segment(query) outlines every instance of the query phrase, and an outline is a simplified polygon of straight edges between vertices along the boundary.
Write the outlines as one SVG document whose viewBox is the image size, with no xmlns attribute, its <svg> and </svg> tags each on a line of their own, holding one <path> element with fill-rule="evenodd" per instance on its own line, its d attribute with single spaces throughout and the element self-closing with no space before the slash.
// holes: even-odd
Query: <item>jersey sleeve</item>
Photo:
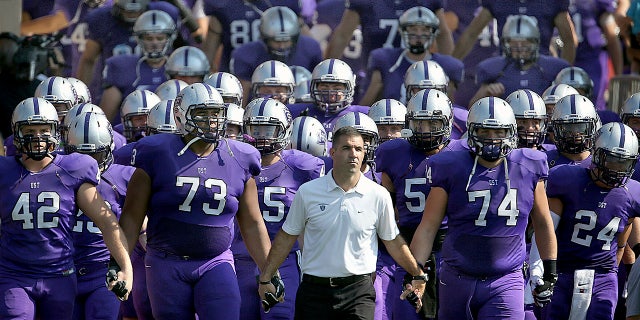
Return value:
<svg viewBox="0 0 640 320">
<path fill-rule="evenodd" d="M 565 165 L 561 165 L 555 167 L 550 170 L 546 186 L 546 193 L 549 198 L 562 198 L 563 193 L 567 190 L 571 188 L 571 181 L 573 180 L 570 176 L 566 176 L 571 166 Z"/>
<path fill-rule="evenodd" d="M 79 182 L 78 186 L 84 183 L 88 183 L 93 185 L 97 185 L 100 179 L 100 174 L 96 160 L 88 155 L 78 153 L 74 153 L 69 155 L 64 155 L 60 165 L 70 176 Z M 60 175 L 60 178 L 64 179 L 65 175 Z M 68 185 L 68 181 L 64 183 Z"/>
<path fill-rule="evenodd" d="M 427 184 L 431 185 L 431 187 L 439 187 L 443 189 L 449 194 L 452 184 L 452 180 L 451 182 L 452 175 L 450 174 L 452 169 L 449 168 L 450 160 L 447 156 L 451 154 L 460 154 L 460 152 L 447 152 L 437 154 L 427 159 L 427 162 L 425 168 L 425 175 L 427 179 Z"/>
<path fill-rule="evenodd" d="M 117 58 L 120 56 L 114 56 L 107 59 L 102 73 L 103 79 L 103 90 L 116 85 L 119 73 L 121 72 L 118 69 Z"/>
<path fill-rule="evenodd" d="M 372 51 L 371 52 L 368 60 L 367 67 L 367 74 L 370 75 L 375 71 L 379 71 L 381 74 L 384 73 L 382 66 L 384 63 L 384 52 L 385 52 L 384 48 L 379 48 Z"/>
</svg>

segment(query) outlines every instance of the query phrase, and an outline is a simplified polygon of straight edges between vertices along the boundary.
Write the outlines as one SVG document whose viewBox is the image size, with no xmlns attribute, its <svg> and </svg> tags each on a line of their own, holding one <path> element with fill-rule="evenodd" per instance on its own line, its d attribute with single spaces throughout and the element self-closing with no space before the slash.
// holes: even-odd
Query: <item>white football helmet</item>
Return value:
<svg viewBox="0 0 640 320">
<path fill-rule="evenodd" d="M 405 73 L 404 80 L 404 84 L 406 91 L 406 97 L 407 101 L 411 99 L 416 91 L 427 89 L 436 89 L 445 93 L 447 93 L 447 89 L 449 80 L 441 66 L 437 62 L 429 60 L 424 61 L 420 61 L 413 63 Z"/>
<path fill-rule="evenodd" d="M 294 102 L 294 98 L 293 94 L 296 83 L 293 74 L 287 65 L 279 61 L 273 60 L 269 60 L 259 65 L 254 71 L 251 78 L 252 86 L 252 93 L 254 98 L 271 98 L 285 104 L 289 104 Z M 261 87 L 284 87 L 286 88 L 284 93 L 277 95 L 268 94 L 264 95 L 259 92 Z"/>
<path fill-rule="evenodd" d="M 376 124 L 370 117 L 363 113 L 357 112 L 349 112 L 339 118 L 335 123 L 333 129 L 334 134 L 339 129 L 343 127 L 350 126 L 358 130 L 362 136 L 365 143 L 365 147 L 366 151 L 364 161 L 370 164 L 375 160 L 375 152 L 379 144 L 379 137 Z"/>
<path fill-rule="evenodd" d="M 162 100 L 174 100 L 177 96 L 179 92 L 183 89 L 189 85 L 185 82 L 177 79 L 170 79 L 161 84 L 156 88 L 155 92 L 158 97 Z"/>
<path fill-rule="evenodd" d="M 159 102 L 154 106 L 150 109 L 147 118 L 147 129 L 146 134 L 151 135 L 161 133 L 180 134 L 177 128 L 173 111 L 174 100 L 169 100 L 163 100 Z"/>
<path fill-rule="evenodd" d="M 539 54 L 540 38 L 540 34 L 537 21 L 535 17 L 523 15 L 512 15 L 507 18 L 502 30 L 502 49 L 505 56 L 521 66 L 527 63 L 537 61 Z"/>
<path fill-rule="evenodd" d="M 204 76 L 209 72 L 210 66 L 209 62 L 204 52 L 198 48 L 191 46 L 184 46 L 176 49 L 169 57 L 165 65 L 165 69 L 168 75 L 174 78 L 177 76 L 185 76 L 202 77 L 201 81 L 204 80 Z"/>
<path fill-rule="evenodd" d="M 169 14 L 160 10 L 149 10 L 140 15 L 137 19 L 133 27 L 133 34 L 136 36 L 138 45 L 141 49 L 144 56 L 150 59 L 158 59 L 164 57 L 170 50 L 177 33 L 176 25 Z M 155 47 L 148 47 L 144 40 L 144 36 L 150 34 L 166 34 L 166 40 L 162 45 Z"/>
<path fill-rule="evenodd" d="M 244 136 L 244 141 L 256 147 L 262 155 L 275 153 L 285 148 L 290 143 L 291 125 L 293 119 L 287 107 L 283 104 L 276 100 L 267 98 L 260 98 L 252 100 L 247 106 L 244 116 L 244 129 L 246 133 Z"/>
<path fill-rule="evenodd" d="M 593 149 L 595 137 L 597 131 L 601 126 L 600 119 L 592 102 L 586 97 L 579 95 L 570 95 L 561 99 L 557 102 L 551 118 L 551 129 L 553 130 L 556 147 L 559 151 L 571 154 L 577 154 Z"/>
<path fill-rule="evenodd" d="M 506 98 L 506 102 L 511 106 L 516 119 L 517 120 L 533 119 L 539 121 L 539 127 L 532 130 L 518 124 L 518 148 L 528 148 L 539 147 L 544 141 L 546 134 L 546 123 L 547 117 L 545 104 L 543 100 L 539 95 L 532 91 L 527 89 L 520 89 L 512 93 Z"/>
<path fill-rule="evenodd" d="M 123 100 L 120 112 L 123 125 L 123 134 L 129 142 L 138 140 L 146 135 L 147 129 L 147 116 L 152 107 L 161 101 L 159 97 L 154 93 L 148 90 L 134 90 Z M 133 121 L 135 116 L 144 116 L 145 120 L 143 125 L 141 125 L 142 121 Z"/>
<path fill-rule="evenodd" d="M 66 115 L 67 111 L 73 107 L 78 99 L 75 89 L 69 80 L 63 77 L 54 76 L 46 79 L 37 86 L 34 95 L 34 97 L 42 98 L 50 102 L 58 111 L 59 118 L 61 119 Z"/>
<path fill-rule="evenodd" d="M 50 155 L 57 147 L 59 141 L 58 128 L 58 115 L 54 106 L 48 101 L 42 98 L 33 97 L 25 99 L 18 104 L 14 110 L 12 116 L 12 123 L 14 144 L 19 152 L 26 154 L 30 158 L 39 161 Z M 50 135 L 36 135 L 23 133 L 23 128 L 29 125 L 50 125 Z"/>
<path fill-rule="evenodd" d="M 232 74 L 224 72 L 216 72 L 205 77 L 204 83 L 208 84 L 216 89 L 221 95 L 226 103 L 232 103 L 238 105 L 242 105 L 243 91 L 241 83 L 237 77 Z"/>
<path fill-rule="evenodd" d="M 403 129 L 402 134 L 412 145 L 421 150 L 427 152 L 433 151 L 449 142 L 452 128 L 453 115 L 452 104 L 450 100 L 445 93 L 435 89 L 424 89 L 415 94 L 407 104 L 406 123 L 407 129 Z"/>
<path fill-rule="evenodd" d="M 270 54 L 279 61 L 286 61 L 295 48 L 300 31 L 300 24 L 297 16 L 294 11 L 287 7 L 281 6 L 274 6 L 264 11 L 261 16 L 259 29 L 261 37 L 267 47 Z M 285 48 L 273 47 L 269 45 L 269 40 L 274 41 L 292 41 L 291 46 Z"/>
<path fill-rule="evenodd" d="M 329 113 L 337 113 L 352 103 L 354 94 L 355 86 L 355 76 L 351 68 L 344 61 L 336 59 L 327 59 L 318 64 L 314 69 L 312 73 L 312 78 L 310 86 L 311 95 L 318 107 Z M 320 90 L 318 87 L 326 84 L 341 84 L 346 87 L 342 90 Z"/>
<path fill-rule="evenodd" d="M 401 102 L 393 99 L 384 99 L 376 102 L 369 108 L 368 116 L 375 122 L 378 127 L 378 130 L 381 135 L 380 130 L 381 126 L 390 125 L 405 125 L 407 109 Z M 391 139 L 385 136 L 380 136 L 380 144 Z"/>
<path fill-rule="evenodd" d="M 467 141 L 471 151 L 478 156 L 488 161 L 495 161 L 508 155 L 513 149 L 517 148 L 517 126 L 515 117 L 511 107 L 506 101 L 496 97 L 485 97 L 475 102 L 470 109 L 467 121 L 467 125 L 468 137 Z M 480 129 L 505 129 L 506 133 L 500 137 L 485 137 L 478 134 Z"/>
<path fill-rule="evenodd" d="M 593 98 L 593 90 L 594 84 L 588 73 L 583 69 L 579 67 L 567 67 L 558 72 L 553 82 L 555 84 L 565 84 L 570 86 L 577 90 L 580 94 L 588 98 Z"/>
<path fill-rule="evenodd" d="M 75 104 L 86 103 L 91 103 L 92 101 L 90 90 L 84 82 L 76 78 L 70 77 L 66 79 L 71 83 L 74 88 L 77 95 L 77 99 Z"/>
<path fill-rule="evenodd" d="M 560 99 L 566 96 L 574 94 L 579 94 L 579 92 L 574 88 L 568 85 L 564 84 L 554 84 L 549 87 L 543 92 L 542 97 L 545 104 L 551 104 L 555 105 Z"/>
<path fill-rule="evenodd" d="M 299 150 L 318 157 L 323 157 L 327 155 L 327 134 L 323 125 L 315 118 L 307 116 L 301 116 L 294 119 L 292 126 L 291 141 L 291 149 Z"/>
<path fill-rule="evenodd" d="M 640 118 L 640 93 L 635 93 L 628 98 L 623 105 L 620 112 L 620 116 L 623 124 L 629 125 L 629 120 L 633 118 Z M 634 130 L 637 136 L 640 132 Z"/>
<path fill-rule="evenodd" d="M 111 125 L 105 116 L 100 114 L 88 112 L 75 117 L 70 123 L 67 138 L 67 143 L 64 150 L 68 154 L 76 152 L 90 155 L 95 158 L 98 163 L 100 172 L 104 172 L 113 162 L 113 151 L 115 147 L 113 136 L 113 131 Z"/>
<path fill-rule="evenodd" d="M 216 89 L 207 84 L 201 83 L 195 83 L 183 89 L 178 95 L 174 103 L 174 115 L 177 127 L 181 135 L 185 135 L 190 134 L 207 142 L 214 143 L 224 136 L 225 129 L 224 124 L 226 120 L 226 106 L 221 96 Z"/>
<path fill-rule="evenodd" d="M 399 18 L 399 24 L 403 47 L 409 49 L 411 53 L 417 54 L 421 54 L 428 50 L 438 34 L 440 21 L 434 13 L 430 9 L 420 6 L 416 6 L 405 11 Z M 412 45 L 410 39 L 412 37 L 417 35 L 410 34 L 406 27 L 417 25 L 427 26 L 429 31 L 430 31 L 426 37 L 416 44 Z"/>
<path fill-rule="evenodd" d="M 612 122 L 604 125 L 599 129 L 595 141 L 595 148 L 592 159 L 592 171 L 596 179 L 613 188 L 624 186 L 633 174 L 638 158 L 638 139 L 635 133 L 630 127 L 618 122 Z"/>
<path fill-rule="evenodd" d="M 60 125 L 59 126 L 60 136 L 63 146 L 65 146 L 67 142 L 67 134 L 69 126 L 72 120 L 81 114 L 89 112 L 98 114 L 105 115 L 104 111 L 98 106 L 90 103 L 82 103 L 76 105 L 70 109 Z"/>
<path fill-rule="evenodd" d="M 245 110 L 241 107 L 233 103 L 227 103 L 227 115 L 225 137 L 228 138 L 233 138 L 235 134 L 235 140 L 243 141 L 244 125 L 244 116 Z M 234 128 L 230 126 L 237 126 L 238 132 L 233 132 Z"/>
</svg>

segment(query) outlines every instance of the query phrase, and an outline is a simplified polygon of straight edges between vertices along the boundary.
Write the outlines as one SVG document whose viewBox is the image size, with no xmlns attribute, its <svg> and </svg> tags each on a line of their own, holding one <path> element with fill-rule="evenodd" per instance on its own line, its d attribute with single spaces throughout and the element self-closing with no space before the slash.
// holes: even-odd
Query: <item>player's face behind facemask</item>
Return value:
<svg viewBox="0 0 640 320">
<path fill-rule="evenodd" d="M 284 104 L 288 104 L 290 101 L 290 97 L 294 94 L 291 91 L 290 87 L 285 86 L 273 85 L 256 85 L 256 98 L 270 98 L 278 101 Z"/>
</svg>

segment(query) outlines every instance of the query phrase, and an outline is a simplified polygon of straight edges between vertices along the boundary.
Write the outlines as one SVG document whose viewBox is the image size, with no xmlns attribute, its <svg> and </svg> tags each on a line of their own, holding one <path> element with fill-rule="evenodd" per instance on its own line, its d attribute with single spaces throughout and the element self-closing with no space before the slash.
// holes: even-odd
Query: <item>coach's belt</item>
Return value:
<svg viewBox="0 0 640 320">
<path fill-rule="evenodd" d="M 303 274 L 303 282 L 307 282 L 312 284 L 333 287 L 343 287 L 360 281 L 366 278 L 370 278 L 371 276 L 370 274 L 358 275 L 354 275 L 343 277 L 319 277 L 307 274 Z"/>
</svg>

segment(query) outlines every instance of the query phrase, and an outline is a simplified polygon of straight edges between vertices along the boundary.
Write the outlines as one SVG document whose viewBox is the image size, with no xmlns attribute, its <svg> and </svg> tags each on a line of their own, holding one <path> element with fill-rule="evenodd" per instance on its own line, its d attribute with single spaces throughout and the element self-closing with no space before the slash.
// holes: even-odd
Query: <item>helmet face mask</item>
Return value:
<svg viewBox="0 0 640 320">
<path fill-rule="evenodd" d="M 135 90 L 126 97 L 123 101 L 121 109 L 123 128 L 123 134 L 129 142 L 138 140 L 145 136 L 147 132 L 147 116 L 150 111 L 155 105 L 161 101 L 159 97 L 152 92 L 147 90 Z"/>
<path fill-rule="evenodd" d="M 593 176 L 597 180 L 612 188 L 620 187 L 624 186 L 633 174 L 638 160 L 638 142 L 637 137 L 633 130 L 629 127 L 620 123 L 608 123 L 601 128 L 598 132 L 596 140 L 591 169 Z"/>
<path fill-rule="evenodd" d="M 278 152 L 286 147 L 290 142 L 290 128 L 292 121 L 291 114 L 284 104 L 272 99 L 259 98 L 250 102 L 247 106 L 244 118 L 244 130 L 246 131 L 245 142 L 249 143 L 258 149 L 262 155 L 272 154 Z"/>
<path fill-rule="evenodd" d="M 467 121 L 468 137 L 468 144 L 473 153 L 485 160 L 491 162 L 496 161 L 507 156 L 511 151 L 517 147 L 517 137 L 516 120 L 511 107 L 507 102 L 499 98 L 493 97 L 487 97 L 479 100 L 471 107 Z"/>
<path fill-rule="evenodd" d="M 14 136 L 14 143 L 17 149 L 32 159 L 39 161 L 50 155 L 56 148 L 59 140 L 58 127 L 58 117 L 55 108 L 47 101 L 41 98 L 28 98 L 19 103 L 12 115 L 12 124 Z"/>
<path fill-rule="evenodd" d="M 143 55 L 149 59 L 159 59 L 165 57 L 171 47 L 176 35 L 176 26 L 170 15 L 165 12 L 158 10 L 150 10 L 145 12 L 137 18 L 133 28 L 133 33 L 137 36 L 138 46 L 142 49 Z"/>
</svg>

